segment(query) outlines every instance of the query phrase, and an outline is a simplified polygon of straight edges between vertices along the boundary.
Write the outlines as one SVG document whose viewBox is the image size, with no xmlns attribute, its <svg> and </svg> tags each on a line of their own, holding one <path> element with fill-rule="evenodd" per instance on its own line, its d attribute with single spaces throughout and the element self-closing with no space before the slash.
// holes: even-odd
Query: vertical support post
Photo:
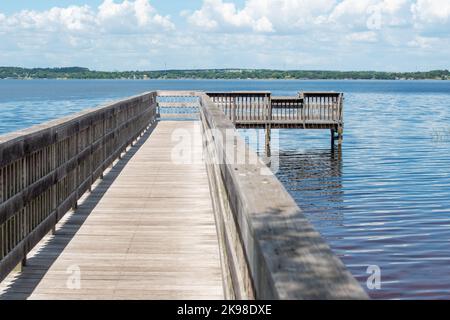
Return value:
<svg viewBox="0 0 450 320">
<path fill-rule="evenodd" d="M 339 97 L 339 118 L 340 124 L 338 128 L 338 145 L 340 146 L 342 145 L 343 135 L 343 115 L 344 99 L 343 94 L 340 94 Z"/>
<path fill-rule="evenodd" d="M 94 156 L 93 152 L 92 145 L 95 139 L 94 137 L 95 135 L 95 123 L 90 125 L 87 132 L 88 136 L 88 145 L 91 146 L 90 150 L 90 154 L 88 158 L 89 168 L 89 186 L 88 190 L 91 194 L 92 190 L 93 178 L 93 156 Z"/>
<path fill-rule="evenodd" d="M 57 192 L 57 184 L 56 184 L 51 187 L 52 200 L 52 210 L 56 210 L 55 219 L 55 225 L 61 217 L 59 215 L 58 205 Z M 52 170 L 54 170 L 58 167 L 57 158 L 57 148 L 58 148 L 57 144 L 53 144 L 50 149 L 52 154 Z"/>
<path fill-rule="evenodd" d="M 266 124 L 265 131 L 265 152 L 267 157 L 270 157 L 271 155 L 271 128 L 270 124 Z"/>
<path fill-rule="evenodd" d="M 267 107 L 266 109 L 267 111 L 265 129 L 265 144 L 266 156 L 270 158 L 271 152 L 270 148 L 271 136 L 271 131 L 272 111 L 272 106 L 271 99 L 270 95 L 267 95 L 266 98 Z"/>
<path fill-rule="evenodd" d="M 339 127 L 337 133 L 338 131 L 338 145 L 342 145 L 343 137 L 343 127 Z"/>
<path fill-rule="evenodd" d="M 56 233 L 56 225 L 54 225 L 51 230 L 50 229 L 49 235 L 55 235 Z"/>
<path fill-rule="evenodd" d="M 75 142 L 70 146 L 69 144 L 68 148 L 72 147 L 73 149 L 73 155 L 77 155 L 79 154 L 81 149 L 79 145 L 80 145 L 80 126 L 78 122 L 78 128 L 76 133 L 75 134 L 75 138 L 72 137 L 70 140 L 76 140 L 70 142 Z M 78 190 L 78 189 L 80 182 L 80 164 L 78 164 L 74 170 L 75 174 L 75 186 L 74 186 L 76 194 L 76 198 L 77 200 L 80 196 Z M 75 209 L 77 209 L 77 201 L 75 201 L 74 208 Z"/>
<path fill-rule="evenodd" d="M 27 259 L 26 255 L 25 255 L 21 262 L 13 269 L 13 272 L 22 272 L 24 267 L 27 265 Z"/>
<path fill-rule="evenodd" d="M 331 139 L 331 149 L 334 150 L 335 142 L 335 129 L 330 129 Z"/>
<path fill-rule="evenodd" d="M 232 100 L 232 122 L 235 126 L 236 122 L 236 97 L 233 96 L 231 100 Z"/>
<path fill-rule="evenodd" d="M 157 102 L 156 109 L 157 110 L 156 113 L 156 117 L 157 119 L 161 117 L 160 110 L 159 102 Z"/>
</svg>

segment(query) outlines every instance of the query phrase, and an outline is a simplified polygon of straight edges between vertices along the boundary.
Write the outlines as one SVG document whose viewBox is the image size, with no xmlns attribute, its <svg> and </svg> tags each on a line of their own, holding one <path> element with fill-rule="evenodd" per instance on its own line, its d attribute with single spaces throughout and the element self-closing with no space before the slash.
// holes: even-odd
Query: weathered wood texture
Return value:
<svg viewBox="0 0 450 320">
<path fill-rule="evenodd" d="M 296 97 L 282 97 L 272 96 L 270 92 L 208 92 L 207 95 L 221 108 L 236 127 L 250 127 L 263 128 L 268 125 L 272 128 L 327 129 L 332 129 L 337 131 L 343 124 L 343 94 L 331 92 L 302 92 Z"/>
<path fill-rule="evenodd" d="M 204 131 L 209 133 L 205 141 L 211 184 L 214 188 L 212 193 L 222 251 L 229 270 L 226 277 L 228 290 L 233 292 L 236 297 L 254 297 L 261 299 L 366 299 L 367 295 L 343 264 L 313 227 L 279 181 L 248 147 L 236 131 L 233 124 L 224 113 L 207 95 L 203 95 L 200 100 L 201 104 L 200 112 Z"/>
<path fill-rule="evenodd" d="M 18 264 L 25 259 L 27 254 L 55 225 L 70 208 L 76 206 L 77 201 L 91 186 L 95 180 L 101 176 L 103 172 L 143 131 L 151 123 L 156 120 L 156 92 L 134 97 L 91 110 L 87 110 L 78 114 L 0 137 L 0 282 Z"/>
<path fill-rule="evenodd" d="M 59 223 L 55 236 L 48 236 L 43 243 L 30 253 L 28 263 L 22 273 L 12 274 L 0 285 L 0 299 L 219 299 L 224 298 L 219 249 L 206 169 L 202 156 L 202 137 L 198 122 L 175 122 L 166 121 L 158 123 L 151 134 L 146 133 L 105 176 L 80 202 L 78 209 Z M 73 287 L 77 269 L 80 276 L 80 288 L 69 289 L 67 284 Z"/>
</svg>

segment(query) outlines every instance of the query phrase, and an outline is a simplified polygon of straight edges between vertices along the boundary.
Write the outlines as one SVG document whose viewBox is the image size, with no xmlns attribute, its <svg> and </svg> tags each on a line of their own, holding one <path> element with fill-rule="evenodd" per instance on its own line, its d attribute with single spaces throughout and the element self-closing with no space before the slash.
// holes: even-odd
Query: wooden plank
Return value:
<svg viewBox="0 0 450 320">
<path fill-rule="evenodd" d="M 219 248 L 206 170 L 202 157 L 202 137 L 196 121 L 165 121 L 159 123 L 151 135 L 146 135 L 106 174 L 104 179 L 93 186 L 93 192 L 84 196 L 80 201 L 77 210 L 66 215 L 57 227 L 56 236 L 48 236 L 30 253 L 27 266 L 22 273 L 10 275 L 0 286 L 0 299 L 223 299 L 222 271 L 220 264 Z M 192 163 L 183 164 L 172 161 L 171 154 L 175 146 L 184 147 L 191 153 Z M 71 289 L 70 279 L 80 271 L 80 288 Z M 174 131 L 181 140 L 171 138 Z"/>
<path fill-rule="evenodd" d="M 157 91 L 158 97 L 193 97 L 198 96 L 202 93 L 201 92 L 195 91 L 191 91 L 173 90 L 159 90 Z"/>
</svg>

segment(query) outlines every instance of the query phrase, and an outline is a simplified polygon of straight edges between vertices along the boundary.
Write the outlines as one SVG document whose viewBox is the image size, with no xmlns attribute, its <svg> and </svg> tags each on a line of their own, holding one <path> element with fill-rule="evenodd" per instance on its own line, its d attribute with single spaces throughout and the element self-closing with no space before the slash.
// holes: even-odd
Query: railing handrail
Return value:
<svg viewBox="0 0 450 320">
<path fill-rule="evenodd" d="M 126 103 L 133 102 L 131 101 L 156 93 L 154 92 L 144 92 L 143 94 L 136 95 L 120 100 L 118 100 L 102 104 L 94 108 L 88 108 L 78 112 L 59 118 L 48 121 L 22 129 L 0 135 L 0 167 L 4 166 L 5 164 L 2 157 L 2 150 L 6 144 L 12 144 L 22 140 L 24 141 L 28 138 L 37 135 L 42 134 L 50 129 L 55 130 L 59 128 L 63 128 L 73 123 L 80 122 L 86 117 L 90 117 L 97 113 L 101 113 L 121 106 Z"/>
<path fill-rule="evenodd" d="M 332 91 L 301 91 L 297 94 L 300 98 L 308 96 L 323 96 L 321 97 L 328 96 L 338 96 L 343 93 Z"/>
<path fill-rule="evenodd" d="M 181 90 L 157 90 L 156 92 L 158 97 L 193 97 L 197 96 L 201 94 L 201 92 L 199 91 L 191 90 L 193 91 Z"/>
<path fill-rule="evenodd" d="M 224 95 L 228 96 L 245 97 L 249 96 L 254 97 L 264 97 L 271 96 L 271 92 L 269 91 L 216 91 L 214 92 L 207 92 L 206 94 L 211 97 L 212 96 L 219 96 Z"/>
<path fill-rule="evenodd" d="M 88 110 L 60 119 L 55 120 L 23 130 L 17 131 L 0 137 L 0 281 L 18 264 L 24 259 L 29 251 L 49 232 L 69 209 L 74 207 L 84 192 L 90 189 L 93 182 L 102 175 L 104 170 L 156 119 L 156 91 L 143 94 Z"/>
</svg>

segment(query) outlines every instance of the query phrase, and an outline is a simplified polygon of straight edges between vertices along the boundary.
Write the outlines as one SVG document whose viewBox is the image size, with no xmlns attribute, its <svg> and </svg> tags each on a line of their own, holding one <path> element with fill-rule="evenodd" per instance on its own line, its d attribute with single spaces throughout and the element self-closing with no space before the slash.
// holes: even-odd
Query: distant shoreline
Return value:
<svg viewBox="0 0 450 320">
<path fill-rule="evenodd" d="M 114 78 L 69 78 L 65 79 L 57 78 L 26 78 L 28 79 L 20 78 L 0 78 L 0 81 L 12 80 L 21 81 L 28 81 L 37 80 L 46 81 L 51 80 L 62 81 L 81 80 L 92 81 L 97 80 L 120 81 L 144 81 L 167 80 L 187 80 L 191 81 L 200 80 L 205 80 L 232 81 L 327 81 L 393 81 L 399 82 L 404 81 L 434 81 L 445 82 L 450 80 L 450 79 L 425 79 L 427 78 L 419 79 L 361 79 L 356 78 L 348 79 L 321 78 L 307 79 L 304 78 L 300 79 L 295 79 L 265 78 L 249 78 L 245 79 L 241 78 L 229 78 L 225 79 L 221 78 L 160 78 L 138 79 Z"/>
<path fill-rule="evenodd" d="M 310 70 L 281 70 L 259 69 L 212 69 L 190 70 L 167 70 L 145 71 L 96 71 L 80 67 L 56 68 L 34 68 L 30 69 L 15 67 L 0 67 L 0 79 L 34 80 L 38 79 L 61 80 L 309 80 L 400 80 L 450 80 L 450 74 L 449 70 L 435 70 L 423 72 L 393 72 L 371 71 L 332 71 Z"/>
</svg>

